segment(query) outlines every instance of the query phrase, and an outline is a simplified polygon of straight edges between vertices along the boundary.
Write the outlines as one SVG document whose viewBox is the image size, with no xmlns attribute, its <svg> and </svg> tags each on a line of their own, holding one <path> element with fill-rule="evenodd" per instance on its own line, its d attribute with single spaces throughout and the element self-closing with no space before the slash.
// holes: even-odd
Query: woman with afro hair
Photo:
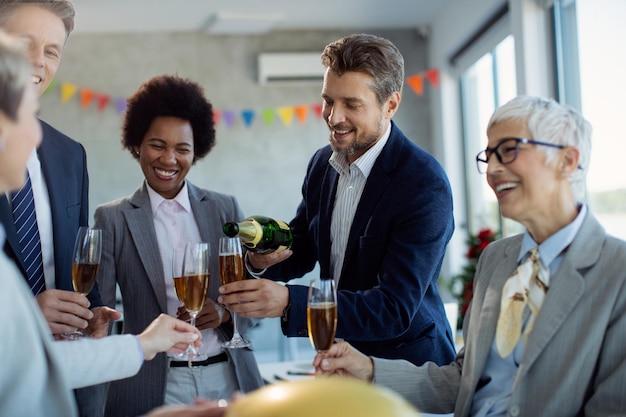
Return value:
<svg viewBox="0 0 626 417">
<path fill-rule="evenodd" d="M 209 242 L 211 249 L 211 280 L 207 302 L 195 321 L 203 336 L 200 353 L 208 355 L 208 360 L 190 363 L 162 354 L 144 365 L 135 377 L 109 383 L 105 412 L 106 416 L 141 415 L 162 404 L 192 404 L 197 398 L 212 399 L 230 398 L 235 391 L 250 392 L 263 384 L 253 353 L 249 348 L 224 350 L 220 344 L 232 337 L 232 320 L 230 314 L 215 301 L 218 295 L 219 279 L 217 244 L 224 223 L 244 219 L 242 211 L 235 197 L 195 187 L 186 177 L 195 162 L 206 156 L 215 144 L 215 132 L 212 106 L 197 83 L 177 76 L 161 75 L 148 80 L 129 98 L 122 129 L 122 144 L 140 164 L 145 180 L 132 195 L 101 205 L 96 209 L 94 227 L 103 229 L 102 258 L 98 275 L 98 284 L 103 302 L 113 308 L 116 301 L 116 283 L 120 289 L 123 305 L 123 333 L 138 333 L 162 312 L 185 320 L 189 317 L 175 295 L 172 277 L 172 253 L 187 242 Z M 254 320 L 241 318 L 238 329 L 244 333 L 254 325 Z"/>
</svg>

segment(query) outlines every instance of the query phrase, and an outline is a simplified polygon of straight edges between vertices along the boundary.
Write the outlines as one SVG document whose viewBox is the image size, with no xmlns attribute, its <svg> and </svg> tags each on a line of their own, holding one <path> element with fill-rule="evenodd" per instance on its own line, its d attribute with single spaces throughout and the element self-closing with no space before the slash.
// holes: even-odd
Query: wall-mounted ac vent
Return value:
<svg viewBox="0 0 626 417">
<path fill-rule="evenodd" d="M 272 83 L 281 83 L 312 82 L 321 83 L 325 69 L 321 63 L 320 52 L 304 53 L 261 53 L 258 57 L 258 78 L 261 85 Z"/>
</svg>

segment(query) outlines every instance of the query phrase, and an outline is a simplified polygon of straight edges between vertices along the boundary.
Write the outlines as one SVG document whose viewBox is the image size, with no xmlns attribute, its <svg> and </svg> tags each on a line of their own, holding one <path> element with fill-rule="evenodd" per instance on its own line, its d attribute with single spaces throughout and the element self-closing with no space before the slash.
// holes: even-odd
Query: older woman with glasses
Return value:
<svg viewBox="0 0 626 417">
<path fill-rule="evenodd" d="M 418 368 L 404 361 L 367 357 L 343 342 L 316 356 L 314 363 L 319 373 L 341 373 L 390 387 L 401 393 L 422 411 L 434 413 L 454 412 L 454 416 L 533 416 L 626 415 L 626 243 L 608 235 L 584 202 L 586 174 L 589 166 L 592 127 L 577 112 L 552 100 L 520 96 L 503 105 L 492 115 L 487 128 L 488 147 L 476 157 L 479 171 L 484 173 L 499 202 L 502 215 L 519 222 L 527 229 L 524 233 L 494 242 L 483 253 L 478 264 L 474 282 L 474 297 L 464 323 L 463 331 L 466 344 L 451 364 L 440 367 L 430 362 Z"/>
</svg>

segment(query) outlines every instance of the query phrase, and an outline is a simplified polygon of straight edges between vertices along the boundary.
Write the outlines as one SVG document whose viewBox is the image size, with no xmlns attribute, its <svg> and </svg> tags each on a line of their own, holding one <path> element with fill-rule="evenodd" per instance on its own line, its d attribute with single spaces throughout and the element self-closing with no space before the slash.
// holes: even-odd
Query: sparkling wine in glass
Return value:
<svg viewBox="0 0 626 417">
<path fill-rule="evenodd" d="M 100 262 L 102 243 L 102 231 L 99 229 L 94 229 L 87 227 L 80 227 L 77 234 L 74 247 L 72 266 L 72 282 L 74 290 L 85 296 L 90 293 L 95 283 Z M 62 336 L 72 340 L 87 336 L 80 328 L 71 333 L 63 333 Z"/>
<path fill-rule="evenodd" d="M 312 280 L 309 289 L 307 303 L 307 322 L 309 338 L 314 348 L 319 352 L 329 349 L 333 344 L 336 331 L 337 321 L 337 304 L 335 282 L 331 279 L 316 278 Z"/>
<path fill-rule="evenodd" d="M 210 249 L 208 243 L 186 243 L 183 261 L 183 282 L 182 301 L 187 311 L 191 317 L 190 325 L 195 326 L 196 318 L 199 312 L 203 309 L 205 302 L 210 280 Z M 207 359 L 207 355 L 199 353 L 192 342 L 186 352 L 188 362 L 195 361 L 201 361 Z"/>
<path fill-rule="evenodd" d="M 183 274 L 183 263 L 185 251 L 185 246 L 174 247 L 172 254 L 172 274 L 173 286 L 177 297 L 183 307 L 184 307 L 185 291 L 185 280 Z M 184 361 L 189 359 L 187 352 L 177 353 L 172 355 L 177 360 Z"/>
<path fill-rule="evenodd" d="M 223 285 L 236 281 L 240 281 L 244 279 L 244 267 L 240 237 L 221 237 L 219 243 L 219 260 L 221 283 Z M 238 330 L 237 319 L 237 314 L 231 311 L 233 323 L 233 336 L 230 341 L 222 343 L 222 347 L 229 348 L 241 348 L 250 346 L 250 342 L 242 337 Z"/>
</svg>

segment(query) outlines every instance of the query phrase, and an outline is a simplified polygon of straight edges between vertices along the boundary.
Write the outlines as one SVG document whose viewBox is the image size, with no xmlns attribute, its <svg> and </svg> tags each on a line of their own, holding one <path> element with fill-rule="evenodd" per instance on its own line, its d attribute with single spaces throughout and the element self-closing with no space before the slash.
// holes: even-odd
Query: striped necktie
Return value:
<svg viewBox="0 0 626 417">
<path fill-rule="evenodd" d="M 501 302 L 501 309 L 496 328 L 496 346 L 498 351 L 503 358 L 512 353 L 522 334 L 523 318 L 525 307 L 528 306 L 530 310 L 530 316 L 523 331 L 523 339 L 525 344 L 531 332 L 549 286 L 549 271 L 540 263 L 538 248 L 534 248 L 529 258 L 517 268 L 513 275 L 508 279 L 503 288 Z"/>
<path fill-rule="evenodd" d="M 23 260 L 29 285 L 34 295 L 37 295 L 45 289 L 45 284 L 42 258 L 40 237 L 36 217 L 34 200 L 31 181 L 27 171 L 26 178 L 26 182 L 19 191 L 10 193 L 12 204 L 13 217 Z"/>
</svg>

